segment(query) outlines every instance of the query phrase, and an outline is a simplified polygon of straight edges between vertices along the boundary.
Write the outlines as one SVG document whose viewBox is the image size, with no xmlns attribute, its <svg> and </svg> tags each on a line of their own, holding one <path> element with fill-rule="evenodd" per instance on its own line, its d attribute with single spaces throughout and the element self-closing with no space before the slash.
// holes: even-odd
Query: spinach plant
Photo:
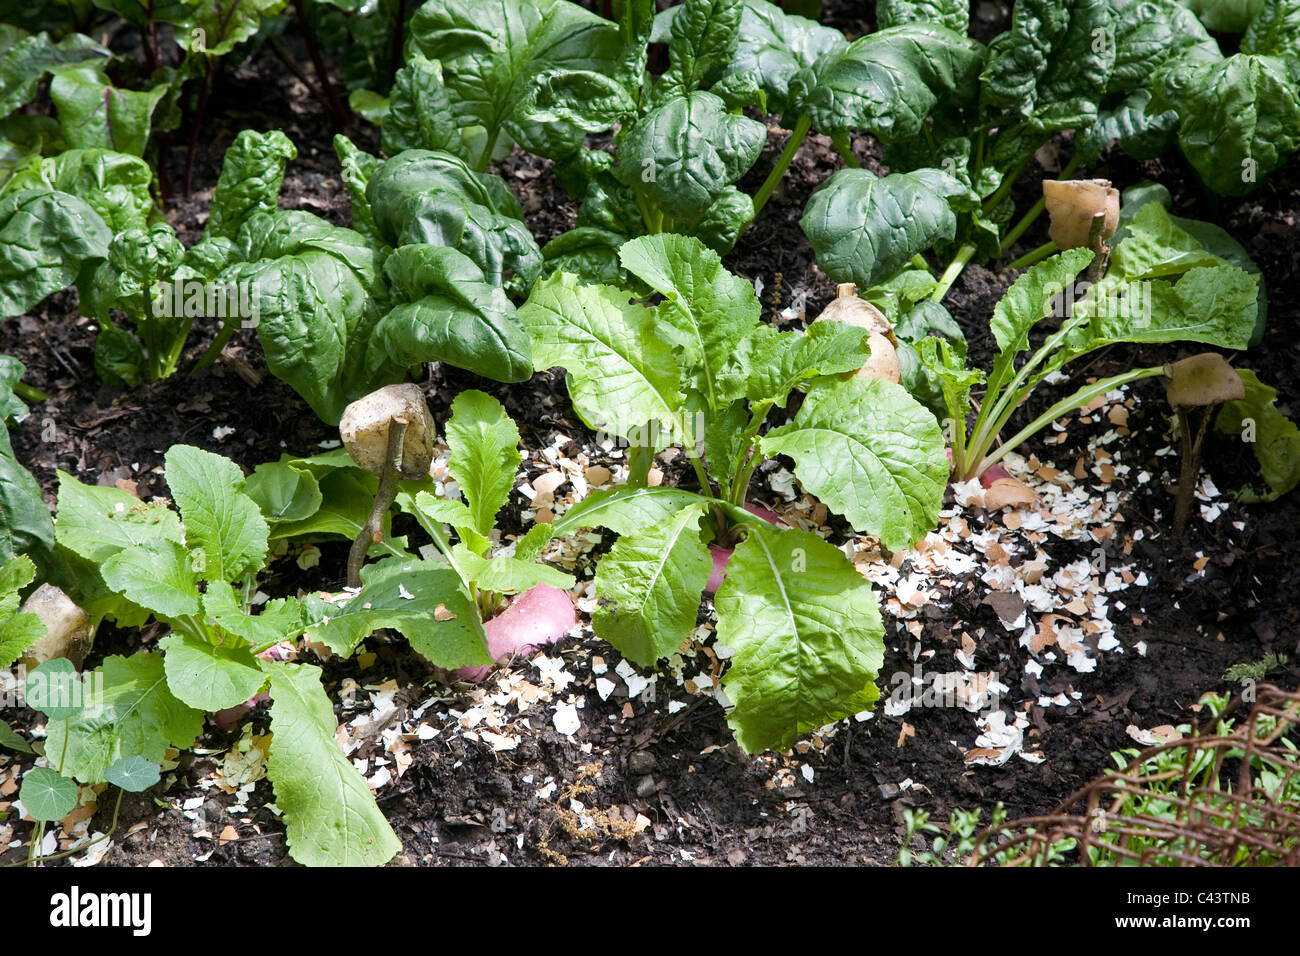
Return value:
<svg viewBox="0 0 1300 956">
<path fill-rule="evenodd" d="M 165 455 L 166 478 L 180 513 L 160 504 L 146 504 L 121 490 L 87 486 L 60 472 L 57 540 L 91 569 L 78 590 L 92 592 L 79 603 L 111 612 L 119 621 L 155 619 L 171 628 L 155 653 L 143 649 L 129 656 L 109 656 L 86 682 L 103 681 L 101 706 L 50 724 L 46 752 L 60 755 L 59 772 L 86 783 L 102 782 L 125 757 L 160 763 L 168 747 L 188 748 L 202 730 L 204 714 L 238 705 L 264 690 L 270 693 L 272 742 L 268 770 L 287 827 L 290 855 L 303 864 L 379 865 L 401 849 L 365 782 L 335 743 L 336 719 L 315 666 L 272 660 L 264 652 L 286 640 L 294 640 L 317 622 L 297 598 L 269 600 L 258 614 L 251 613 L 257 578 L 266 563 L 268 530 L 256 503 L 244 492 L 245 477 L 230 460 L 182 444 Z"/>
<path fill-rule="evenodd" d="M 1093 286 L 1075 281 L 1094 253 L 1084 249 L 1066 251 L 1032 267 L 1013 284 L 995 308 L 990 325 L 999 350 L 990 373 L 967 369 L 948 341 L 933 337 L 922 338 L 917 345 L 922 365 L 939 381 L 950 429 L 954 477 L 961 480 L 973 479 L 1055 419 L 1122 385 L 1164 373 L 1165 365 L 1135 369 L 1087 384 L 1054 404 L 1008 439 L 1000 440 L 1001 433 L 1033 390 L 1073 360 L 1116 342 L 1164 343 L 1187 340 L 1235 350 L 1247 347 L 1257 320 L 1258 278 L 1210 251 L 1193 235 L 1176 224 L 1158 202 L 1149 202 L 1130 219 L 1125 238 L 1116 245 L 1107 274 Z M 1037 345 L 1029 334 L 1050 315 L 1061 320 Z M 983 381 L 984 390 L 974 422 L 967 428 L 971 391 Z"/>
<path fill-rule="evenodd" d="M 574 411 L 589 425 L 629 442 L 634 472 L 626 487 L 593 494 L 549 526 L 556 535 L 599 524 L 623 536 L 597 571 L 597 593 L 605 605 L 594 617 L 595 630 L 632 660 L 646 667 L 675 650 L 694 626 L 710 568 L 708 543 L 737 547 L 717 596 L 718 640 L 735 652 L 723 686 L 736 705 L 728 719 L 746 750 L 788 746 L 800 733 L 869 707 L 879 694 L 873 682 L 883 658 L 883 624 L 870 586 L 840 551 L 806 530 L 779 528 L 744 509 L 753 472 L 767 457 L 789 454 L 802 484 L 861 531 L 878 536 L 888 548 L 903 548 L 930 531 L 940 507 L 947 470 L 940 431 L 933 417 L 897 385 L 852 376 L 868 355 L 865 330 L 833 322 L 817 323 L 806 333 L 778 331 L 760 321 L 760 306 L 750 283 L 724 270 L 717 255 L 692 237 L 661 235 L 631 240 L 620 249 L 621 267 L 664 299 L 654 308 L 637 303 L 624 288 L 580 283 L 577 276 L 560 272 L 539 283 L 521 311 L 539 366 L 563 366 Z M 699 483 L 698 491 L 645 486 L 650 456 L 671 444 L 684 445 Z M 763 433 L 770 411 L 786 404 L 797 387 L 808 391 L 795 418 Z"/>
</svg>

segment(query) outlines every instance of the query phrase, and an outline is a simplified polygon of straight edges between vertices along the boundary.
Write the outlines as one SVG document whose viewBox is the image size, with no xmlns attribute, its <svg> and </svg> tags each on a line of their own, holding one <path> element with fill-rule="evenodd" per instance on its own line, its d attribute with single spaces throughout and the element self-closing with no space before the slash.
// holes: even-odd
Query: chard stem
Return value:
<svg viewBox="0 0 1300 956">
<path fill-rule="evenodd" d="M 775 165 L 753 199 L 755 216 L 762 210 L 780 182 L 805 138 L 811 127 L 811 118 L 806 115 L 799 117 L 793 130 Z"/>
</svg>

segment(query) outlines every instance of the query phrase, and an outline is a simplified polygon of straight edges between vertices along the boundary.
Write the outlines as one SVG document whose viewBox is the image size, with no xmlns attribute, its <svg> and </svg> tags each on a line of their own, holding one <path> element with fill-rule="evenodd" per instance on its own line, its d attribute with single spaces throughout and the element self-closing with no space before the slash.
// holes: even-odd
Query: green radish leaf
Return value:
<svg viewBox="0 0 1300 956">
<path fill-rule="evenodd" d="M 316 513 L 324 502 L 318 480 L 309 470 L 294 465 L 290 456 L 283 456 L 280 462 L 260 464 L 246 480 L 245 491 L 258 505 L 264 517 L 272 523 L 301 521 Z"/>
<path fill-rule="evenodd" d="M 447 471 L 459 484 L 474 520 L 473 527 L 485 538 L 493 528 L 497 512 L 505 505 L 514 486 L 515 475 L 523 457 L 518 447 L 520 438 L 517 427 L 497 400 L 477 390 L 466 390 L 457 395 L 452 404 L 452 416 L 446 423 L 445 430 L 450 452 Z"/>
<path fill-rule="evenodd" d="M 350 655 L 360 643 L 378 629 L 391 628 L 404 634 L 414 649 L 434 665 L 445 668 L 490 664 L 482 621 L 459 576 L 449 565 L 410 558 L 384 560 L 364 566 L 360 593 L 330 602 L 313 594 L 304 600 L 307 639 L 324 643 L 338 654 Z"/>
<path fill-rule="evenodd" d="M 700 497 L 696 493 L 669 487 L 621 488 L 596 490 L 551 523 L 552 535 L 566 535 L 585 527 L 606 527 L 618 534 L 628 534 L 661 523 L 672 515 L 698 501 Z"/>
<path fill-rule="evenodd" d="M 23 776 L 19 797 L 28 816 L 37 821 L 51 822 L 60 820 L 74 809 L 77 803 L 77 787 L 74 781 L 49 768 L 33 768 Z"/>
<path fill-rule="evenodd" d="M 719 381 L 735 354 L 736 344 L 752 335 L 760 326 L 761 308 L 752 284 L 724 269 L 719 256 L 693 237 L 674 235 L 650 235 L 628 241 L 620 250 L 621 265 L 665 298 L 656 309 L 658 331 L 680 345 L 690 367 L 699 369 L 698 384 L 712 411 L 725 404 Z"/>
<path fill-rule="evenodd" d="M 197 637 L 173 633 L 158 643 L 163 652 L 169 690 L 182 702 L 201 711 L 213 712 L 236 706 L 258 693 L 267 678 L 259 668 L 257 659 L 247 647 L 221 645 L 216 647 Z"/>
<path fill-rule="evenodd" d="M 712 560 L 700 534 L 699 520 L 706 504 L 699 500 L 658 525 L 621 537 L 609 554 L 597 566 L 596 587 L 601 606 L 592 616 L 595 632 L 635 663 L 648 668 L 673 652 L 689 635 L 697 619 L 702 593 L 712 569 Z"/>
<path fill-rule="evenodd" d="M 651 450 L 658 451 L 674 440 L 681 428 L 684 400 L 679 384 L 680 372 L 673 351 L 658 329 L 655 311 L 630 302 L 629 293 L 612 287 L 581 284 L 576 276 L 558 273 L 537 284 L 519 314 L 532 339 L 534 363 L 538 368 L 565 367 L 569 392 L 574 408 L 588 426 L 622 436 L 658 420 L 665 443 Z"/>
<path fill-rule="evenodd" d="M 108 768 L 123 757 L 137 756 L 161 764 L 169 747 L 188 749 L 202 730 L 204 714 L 181 703 L 168 689 L 162 656 L 139 651 L 130 657 L 110 656 L 91 676 L 82 678 L 87 694 L 102 680 L 103 696 L 97 707 L 88 707 L 69 721 L 53 721 L 48 725 L 47 752 L 63 754 L 62 771 L 85 783 L 104 782 Z"/>
<path fill-rule="evenodd" d="M 776 405 L 784 405 L 791 391 L 815 377 L 859 370 L 869 357 L 869 333 L 864 329 L 839 322 L 827 321 L 813 323 L 806 332 L 791 331 L 779 332 L 770 326 L 761 326 L 747 339 L 741 340 L 735 350 L 733 364 L 724 377 L 723 392 L 728 398 L 746 397 L 751 401 L 769 401 Z"/>
<path fill-rule="evenodd" d="M 787 454 L 795 460 L 797 475 L 805 488 L 847 519 L 855 530 L 878 536 L 890 550 L 900 550 L 923 538 L 935 526 L 947 482 L 948 468 L 943 437 L 934 416 L 896 384 L 854 376 L 847 381 L 838 378 L 820 379 L 810 387 L 803 405 L 793 422 L 770 431 L 760 442 L 764 455 Z"/>
<path fill-rule="evenodd" d="M 95 564 L 100 564 L 121 550 L 164 540 L 181 543 L 185 537 L 178 515 L 165 505 L 144 502 L 121 489 L 85 485 L 67 473 L 58 471 L 58 521 L 56 535 L 58 543 Z"/>
<path fill-rule="evenodd" d="M 383 865 L 401 849 L 401 845 L 376 804 L 368 786 L 335 742 L 337 722 L 332 706 L 320 682 L 320 669 L 303 665 L 266 664 L 270 677 L 272 742 L 266 771 L 274 786 L 276 804 L 285 817 L 290 853 L 297 862 L 310 866 Z"/>
<path fill-rule="evenodd" d="M 1239 369 L 1246 392 L 1245 399 L 1225 403 L 1215 421 L 1215 431 L 1239 440 L 1249 439 L 1267 489 L 1262 491 L 1247 487 L 1237 494 L 1238 500 L 1249 503 L 1274 501 L 1300 484 L 1300 429 L 1276 408 L 1277 391 L 1261 382 L 1252 370 Z"/>
<path fill-rule="evenodd" d="M 201 573 L 205 580 L 237 581 L 262 569 L 265 563 L 268 529 L 256 502 L 243 491 L 245 479 L 240 468 L 228 459 L 187 445 L 175 445 L 165 455 L 166 479 L 184 521 L 187 545 L 190 549 L 203 555 L 205 565 Z"/>
<path fill-rule="evenodd" d="M 459 571 L 479 588 L 506 595 L 521 593 L 540 583 L 562 590 L 568 590 L 574 586 L 574 577 L 550 566 L 514 557 L 499 556 L 487 558 L 472 553 L 463 545 L 457 545 L 454 549 L 454 560 Z"/>
<path fill-rule="evenodd" d="M 9 667 L 28 648 L 46 634 L 45 623 L 36 615 L 29 612 L 19 612 L 20 590 L 30 584 L 35 575 L 35 567 L 31 559 L 25 556 L 14 556 L 0 567 L 0 667 Z"/>
<path fill-rule="evenodd" d="M 746 752 L 788 748 L 799 735 L 871 707 L 879 695 L 874 682 L 884 661 L 884 628 L 872 588 L 839 551 L 815 535 L 799 530 L 781 530 L 755 525 L 736 549 L 715 600 L 718 616 L 717 641 L 734 651 L 722 685 L 736 706 L 727 719 Z"/>
<path fill-rule="evenodd" d="M 199 569 L 207 560 L 204 552 L 191 553 L 184 546 L 173 541 L 163 540 L 122 550 L 107 559 L 101 567 L 102 577 L 110 589 L 162 619 L 173 619 L 198 614 L 200 610 Z"/>
<path fill-rule="evenodd" d="M 532 562 L 543 552 L 553 537 L 555 532 L 550 524 L 535 524 L 517 542 L 515 548 L 515 556 L 518 560 Z"/>
<path fill-rule="evenodd" d="M 256 649 L 296 638 L 302 629 L 303 615 L 301 603 L 295 598 L 269 600 L 258 615 L 248 614 L 229 583 L 222 581 L 208 582 L 202 601 L 204 614 L 223 631 L 247 642 Z"/>
<path fill-rule="evenodd" d="M 106 770 L 106 781 L 128 792 L 142 792 L 157 784 L 161 778 L 161 770 L 158 764 L 137 756 L 121 758 Z"/>
</svg>

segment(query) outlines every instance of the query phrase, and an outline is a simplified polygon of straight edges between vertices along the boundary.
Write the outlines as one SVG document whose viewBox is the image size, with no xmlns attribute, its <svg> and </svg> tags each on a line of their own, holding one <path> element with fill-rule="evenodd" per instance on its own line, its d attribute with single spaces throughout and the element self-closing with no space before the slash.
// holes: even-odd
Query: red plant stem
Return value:
<svg viewBox="0 0 1300 956">
<path fill-rule="evenodd" d="M 294 0 L 294 7 L 297 22 L 312 61 L 315 72 L 326 100 L 326 105 L 335 116 L 343 122 L 348 118 L 348 112 L 338 99 L 331 84 L 321 51 L 304 11 L 302 0 Z"/>
<path fill-rule="evenodd" d="M 190 196 L 192 185 L 192 175 L 199 133 L 203 120 L 210 91 L 214 71 L 211 59 L 205 57 L 204 74 L 195 113 L 192 118 L 187 145 L 183 184 L 185 197 Z"/>
<path fill-rule="evenodd" d="M 158 53 L 157 54 L 155 26 L 151 23 L 149 32 L 145 30 L 143 25 L 140 29 L 140 39 L 142 52 L 144 56 L 147 68 L 152 72 L 159 68 Z"/>
</svg>

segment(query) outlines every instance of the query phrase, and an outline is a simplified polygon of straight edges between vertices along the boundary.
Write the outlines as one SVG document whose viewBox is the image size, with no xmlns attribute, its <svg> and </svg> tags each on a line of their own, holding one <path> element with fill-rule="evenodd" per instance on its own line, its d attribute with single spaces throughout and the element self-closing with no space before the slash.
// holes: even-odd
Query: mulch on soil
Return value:
<svg viewBox="0 0 1300 956">
<path fill-rule="evenodd" d="M 653 674 L 632 669 L 584 625 L 560 646 L 501 670 L 480 687 L 447 687 L 397 638 L 374 637 L 353 660 L 325 660 L 325 679 L 340 720 L 339 741 L 373 788 L 405 848 L 397 863 L 453 865 L 891 863 L 899 848 L 901 809 L 915 805 L 935 814 L 1004 802 L 1013 816 L 1045 811 L 1107 766 L 1109 752 L 1135 744 L 1130 732 L 1185 722 L 1203 692 L 1224 689 L 1223 670 L 1271 651 L 1294 654 L 1300 614 L 1295 496 L 1270 505 L 1239 507 L 1228 493 L 1251 479 L 1250 458 L 1226 440 L 1208 449 L 1194 526 L 1182 542 L 1168 532 L 1177 463 L 1161 385 L 1148 380 L 1112 394 L 1029 443 L 1007 466 L 1037 492 L 1038 502 L 1021 510 L 990 511 L 975 484 L 953 487 L 939 527 L 913 551 L 888 555 L 806 497 L 780 460 L 757 474 L 753 496 L 801 526 L 824 530 L 877 585 L 888 630 L 878 709 L 810 735 L 789 753 L 746 756 L 731 742 L 718 679 L 726 657 L 704 612 L 692 644 Z M 13 432 L 14 447 L 53 503 L 56 467 L 90 483 L 136 482 L 140 497 L 166 494 L 161 454 L 178 441 L 205 447 L 250 469 L 283 453 L 306 455 L 337 439 L 286 386 L 267 374 L 252 332 L 239 333 L 234 361 L 124 393 L 100 387 L 93 373 L 94 324 L 77 315 L 75 290 L 0 328 L 0 350 L 27 363 L 27 380 L 52 396 Z M 193 752 L 177 754 L 164 792 L 126 796 L 112 837 L 66 863 L 288 865 L 264 767 L 268 718 L 257 711 L 230 733 L 210 727 Z M 1170 186 L 1178 213 L 1220 222 L 1252 252 L 1273 292 L 1267 339 L 1238 361 L 1279 390 L 1281 410 L 1300 412 L 1298 305 L 1285 294 L 1300 278 L 1300 157 L 1242 201 L 1207 198 L 1186 168 L 1109 156 L 1093 171 L 1126 184 L 1147 176 Z M 240 67 L 216 89 L 194 194 L 167 207 L 168 219 L 191 242 L 201 228 L 223 150 L 242 126 L 284 129 L 298 145 L 280 202 L 346 225 L 349 207 L 330 144 L 331 126 L 298 84 L 269 60 Z M 499 398 L 520 427 L 525 457 L 516 494 L 502 515 L 506 537 L 523 532 L 541 507 L 557 513 L 603 481 L 618 481 L 626 468 L 618 449 L 601 447 L 571 411 L 558 373 L 540 373 L 526 386 L 487 383 L 454 369 L 434 367 L 423 384 L 439 422 L 461 388 L 478 387 Z M 835 294 L 797 225 L 806 197 L 841 161 L 828 141 L 812 135 L 780 190 L 726 262 L 737 274 L 762 281 L 767 319 L 798 327 L 789 308 L 803 292 L 809 319 Z M 575 207 L 555 183 L 549 163 L 516 152 L 500 166 L 540 242 L 571 226 Z M 973 365 L 992 360 L 987 315 L 1015 274 L 971 267 L 944 302 L 968 334 Z M 346 544 L 320 545 L 320 561 L 305 569 L 288 553 L 261 584 L 268 593 L 341 588 Z M 591 611 L 591 569 L 611 536 L 593 531 L 553 545 L 550 557 L 579 574 L 579 608 Z M 83 787 L 83 806 L 48 838 L 47 851 L 108 830 L 114 807 Z M 1089 379 L 1174 358 L 1174 349 L 1116 347 L 1069 372 Z M 88 664 L 157 643 L 159 627 L 126 633 L 104 626 Z M 31 826 L 0 815 L 0 864 L 24 858 Z M 11 803 L 30 757 L 0 753 L 0 809 Z M 927 675 L 942 675 L 953 706 L 926 706 Z M 658 464 L 666 483 L 677 481 L 686 463 L 668 454 Z M 773 133 L 756 170 L 764 172 L 784 141 L 771 119 Z M 0 709 L 0 717 L 31 735 L 31 713 Z M 878 153 L 865 138 L 854 146 L 865 166 L 879 169 Z M 1023 236 L 1024 249 L 1044 241 L 1046 225 Z M 1030 170 L 1020 188 L 1031 196 L 1042 170 Z M 1004 717 L 985 719 L 994 694 Z M 190 361 L 209 343 L 196 334 Z M 353 137 L 374 149 L 373 130 Z"/>
</svg>

